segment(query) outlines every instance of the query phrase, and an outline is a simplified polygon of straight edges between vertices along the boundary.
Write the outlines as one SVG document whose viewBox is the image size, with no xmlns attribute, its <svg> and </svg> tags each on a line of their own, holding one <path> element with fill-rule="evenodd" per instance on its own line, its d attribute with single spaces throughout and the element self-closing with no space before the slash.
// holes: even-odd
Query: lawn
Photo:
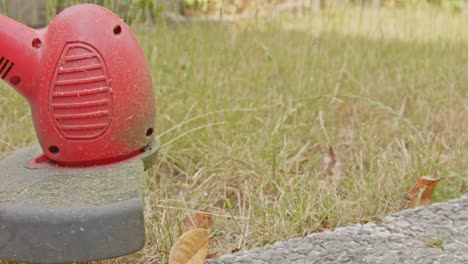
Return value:
<svg viewBox="0 0 468 264">
<path fill-rule="evenodd" d="M 326 228 L 356 223 L 377 222 L 387 215 L 409 207 L 408 192 L 423 175 L 442 178 L 433 194 L 433 202 L 440 202 L 459 197 L 468 191 L 468 16 L 433 10 L 343 9 L 314 14 L 283 14 L 272 20 L 257 18 L 230 27 L 202 24 L 173 25 L 159 22 L 154 25 L 132 25 L 145 51 L 152 70 L 157 103 L 156 133 L 162 142 L 158 160 L 145 181 L 145 198 L 147 233 L 147 246 L 139 253 L 102 263 L 164 263 L 173 242 L 181 235 L 183 219 L 191 212 L 205 210 L 212 214 L 214 222 L 210 252 L 224 254 L 236 249 L 244 250 L 320 231 Z M 36 142 L 28 104 L 11 89 L 2 84 L 0 88 L 0 156 Z M 343 167 L 341 177 L 326 174 L 320 164 L 331 145 Z"/>
</svg>

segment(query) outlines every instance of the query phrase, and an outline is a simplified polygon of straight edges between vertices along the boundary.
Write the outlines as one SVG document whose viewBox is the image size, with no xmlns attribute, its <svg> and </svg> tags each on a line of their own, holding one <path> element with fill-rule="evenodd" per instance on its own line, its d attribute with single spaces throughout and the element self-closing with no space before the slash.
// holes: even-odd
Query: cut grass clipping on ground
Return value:
<svg viewBox="0 0 468 264">
<path fill-rule="evenodd" d="M 182 232 L 184 218 L 191 212 L 204 209 L 213 214 L 214 226 L 210 252 L 228 253 L 237 248 L 243 250 L 298 236 L 303 236 L 322 229 L 325 222 L 327 227 L 379 220 L 384 216 L 409 207 L 408 193 L 417 180 L 424 176 L 442 177 L 433 194 L 433 201 L 438 202 L 458 197 L 467 192 L 468 114 L 468 16 L 428 11 L 361 10 L 349 9 L 310 15 L 279 17 L 272 22 L 246 21 L 249 31 L 209 25 L 133 25 L 151 66 L 157 100 L 157 132 L 163 145 L 156 164 L 146 180 L 145 193 L 147 245 L 141 252 L 104 263 L 154 263 L 166 261 L 170 248 Z M 36 142 L 28 104 L 10 88 L 2 84 L 0 100 L 0 151 L 3 155 Z M 319 165 L 331 145 L 342 165 L 342 179 L 340 185 L 330 184 Z"/>
</svg>

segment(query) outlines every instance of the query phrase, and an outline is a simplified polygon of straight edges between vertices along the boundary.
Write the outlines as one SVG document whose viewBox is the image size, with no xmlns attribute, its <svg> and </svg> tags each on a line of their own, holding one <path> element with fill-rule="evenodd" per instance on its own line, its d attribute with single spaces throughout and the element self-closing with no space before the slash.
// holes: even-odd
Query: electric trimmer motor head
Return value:
<svg viewBox="0 0 468 264">
<path fill-rule="evenodd" d="M 56 16 L 46 28 L 35 30 L 0 14 L 0 77 L 27 99 L 31 107 L 33 121 L 40 145 L 22 149 L 0 160 L 0 258 L 30 262 L 57 263 L 93 260 L 119 256 L 139 250 L 143 245 L 145 240 L 141 183 L 149 164 L 153 161 L 158 145 L 153 134 L 155 106 L 151 74 L 143 52 L 129 27 L 116 15 L 104 8 L 96 5 L 82 4 L 66 9 Z"/>
</svg>

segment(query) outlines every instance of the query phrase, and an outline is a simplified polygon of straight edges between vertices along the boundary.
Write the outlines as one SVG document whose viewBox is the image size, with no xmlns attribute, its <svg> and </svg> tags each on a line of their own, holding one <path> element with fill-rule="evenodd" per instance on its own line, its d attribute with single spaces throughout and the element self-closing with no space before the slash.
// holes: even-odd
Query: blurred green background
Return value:
<svg viewBox="0 0 468 264">
<path fill-rule="evenodd" d="M 69 6 L 79 3 L 92 3 L 104 6 L 117 13 L 128 23 L 143 22 L 150 22 L 159 17 L 163 17 L 168 13 L 175 13 L 187 16 L 198 16 L 218 14 L 222 13 L 226 15 L 249 13 L 270 12 L 274 12 L 274 8 L 280 6 L 286 8 L 290 7 L 293 2 L 297 8 L 306 7 L 317 11 L 328 8 L 348 6 L 370 6 L 376 8 L 384 7 L 387 8 L 393 8 L 416 9 L 424 7 L 436 8 L 456 12 L 467 12 L 468 8 L 468 0 L 48 0 L 0 0 L 0 12 L 8 15 L 33 27 L 40 27 L 45 26 L 50 19 L 57 13 Z"/>
</svg>

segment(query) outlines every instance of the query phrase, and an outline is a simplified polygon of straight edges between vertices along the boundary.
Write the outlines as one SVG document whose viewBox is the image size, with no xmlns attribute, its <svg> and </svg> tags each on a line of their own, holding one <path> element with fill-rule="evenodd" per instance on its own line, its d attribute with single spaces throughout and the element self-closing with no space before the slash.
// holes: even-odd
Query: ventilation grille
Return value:
<svg viewBox="0 0 468 264">
<path fill-rule="evenodd" d="M 3 56 L 1 57 L 0 58 L 0 75 L 2 79 L 5 79 L 8 75 L 9 71 L 10 72 L 14 65 L 15 64 L 8 59 Z"/>
<path fill-rule="evenodd" d="M 50 110 L 58 129 L 66 139 L 73 140 L 91 140 L 99 137 L 109 128 L 112 114 L 111 109 L 112 90 L 109 85 L 108 73 L 102 56 L 90 45 L 81 42 L 79 43 L 70 43 L 66 45 L 57 66 L 51 86 Z"/>
</svg>

